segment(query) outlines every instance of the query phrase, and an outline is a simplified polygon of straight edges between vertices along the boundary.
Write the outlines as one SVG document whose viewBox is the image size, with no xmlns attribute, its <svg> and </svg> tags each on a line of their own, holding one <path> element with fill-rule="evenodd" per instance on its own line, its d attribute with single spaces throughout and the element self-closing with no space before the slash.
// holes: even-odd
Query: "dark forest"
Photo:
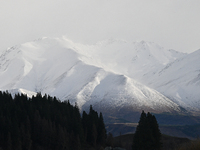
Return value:
<svg viewBox="0 0 200 150">
<path fill-rule="evenodd" d="M 22 94 L 18 94 L 13 98 L 10 93 L 6 92 L 0 92 L 0 150 L 13 150 L 11 149 L 19 150 L 51 150 L 55 149 L 64 150 L 71 150 L 88 149 L 93 148 L 97 149 L 101 148 L 105 146 L 106 138 L 106 131 L 103 119 L 102 113 L 98 114 L 91 106 L 88 114 L 84 111 L 82 115 L 81 114 L 78 107 L 70 104 L 69 101 L 61 102 L 57 98 L 46 95 L 43 96 L 39 93 L 31 98 L 27 97 L 28 96 Z"/>
</svg>

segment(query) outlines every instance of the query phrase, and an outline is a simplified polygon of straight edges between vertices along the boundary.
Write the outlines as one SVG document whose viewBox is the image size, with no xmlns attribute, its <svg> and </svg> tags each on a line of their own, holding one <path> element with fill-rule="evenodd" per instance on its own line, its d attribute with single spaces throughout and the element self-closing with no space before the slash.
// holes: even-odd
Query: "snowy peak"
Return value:
<svg viewBox="0 0 200 150">
<path fill-rule="evenodd" d="M 139 57 L 149 59 L 153 59 L 150 61 L 156 61 L 160 64 L 165 65 L 173 61 L 183 55 L 185 54 L 178 52 L 174 50 L 167 50 L 155 43 L 151 42 L 148 42 L 142 41 L 140 42 L 134 42 L 134 48 L 136 51 L 137 55 L 139 55 Z"/>
<path fill-rule="evenodd" d="M 23 44 L 18 47 L 10 49 L 2 55 L 3 62 L 1 68 L 2 71 L 0 72 L 1 78 L 0 77 L 1 83 L 1 89 L 15 89 L 20 87 L 18 86 L 25 86 L 27 90 L 38 92 L 45 88 L 45 84 L 49 81 L 54 80 L 60 75 L 65 74 L 66 70 L 68 70 L 79 62 L 79 55 L 73 50 L 68 47 L 63 46 L 59 42 L 61 40 L 54 40 L 46 38 L 36 42 L 31 42 Z"/>
<path fill-rule="evenodd" d="M 163 112 L 163 110 L 168 111 L 166 112 L 176 111 L 180 111 L 179 106 L 174 103 L 170 100 L 161 94 L 156 91 L 145 86 L 124 75 L 119 75 L 111 73 L 107 73 L 106 76 L 104 73 L 104 78 L 101 78 L 98 83 L 99 83 L 93 90 L 92 94 L 90 95 L 89 100 L 85 103 L 84 107 L 88 107 L 92 104 L 94 107 L 98 107 L 100 105 L 104 107 L 104 109 L 108 108 L 108 110 L 112 108 L 118 109 L 127 108 L 125 107 L 131 108 L 135 110 L 142 111 L 140 110 L 149 108 L 148 109 L 155 112 Z"/>
</svg>

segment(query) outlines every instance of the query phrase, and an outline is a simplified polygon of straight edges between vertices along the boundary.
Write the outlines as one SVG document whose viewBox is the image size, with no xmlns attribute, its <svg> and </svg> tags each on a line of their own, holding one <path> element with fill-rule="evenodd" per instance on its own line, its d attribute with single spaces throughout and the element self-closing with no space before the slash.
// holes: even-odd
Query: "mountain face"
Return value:
<svg viewBox="0 0 200 150">
<path fill-rule="evenodd" d="M 61 100 L 69 100 L 73 103 L 76 103 L 83 110 L 87 109 L 91 104 L 100 111 L 107 113 L 113 112 L 137 112 L 143 110 L 154 112 L 181 112 L 182 107 L 189 110 L 199 110 L 200 106 L 195 104 L 198 103 L 200 85 L 199 68 L 199 51 L 193 54 L 185 54 L 171 50 L 167 50 L 154 43 L 144 41 L 131 43 L 120 40 L 108 40 L 100 42 L 94 45 L 86 45 L 75 43 L 65 38 L 43 38 L 38 40 L 10 48 L 3 53 L 0 57 L 0 90 L 8 90 L 14 93 L 20 92 L 28 94 L 30 96 L 39 92 L 53 96 L 57 96 Z"/>
</svg>

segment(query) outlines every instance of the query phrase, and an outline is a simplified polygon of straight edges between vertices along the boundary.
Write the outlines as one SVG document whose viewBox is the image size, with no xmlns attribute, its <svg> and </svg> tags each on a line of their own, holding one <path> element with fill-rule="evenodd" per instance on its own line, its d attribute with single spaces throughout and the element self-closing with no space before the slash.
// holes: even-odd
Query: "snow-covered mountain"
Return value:
<svg viewBox="0 0 200 150">
<path fill-rule="evenodd" d="M 154 43 L 144 41 L 131 43 L 120 40 L 108 40 L 100 42 L 94 45 L 86 45 L 75 43 L 63 37 L 64 38 L 42 38 L 38 40 L 7 49 L 0 57 L 0 90 L 8 90 L 14 93 L 18 92 L 25 93 L 32 96 L 38 92 L 45 93 L 53 96 L 57 96 L 60 100 L 69 100 L 73 103 L 76 102 L 81 109 L 86 109 L 90 104 L 102 111 L 126 109 L 130 111 L 140 111 L 143 109 L 153 112 L 181 112 L 180 107 L 193 109 L 191 106 L 195 107 L 194 109 L 200 109 L 199 105 L 193 105 L 193 102 L 197 102 L 199 85 L 199 72 L 198 54 L 185 54 L 171 50 L 167 50 Z M 184 70 L 184 66 L 187 71 L 180 71 L 180 69 Z M 188 68 L 191 64 L 194 67 Z M 197 59 L 193 61 L 193 56 Z M 184 92 L 179 92 L 182 88 Z M 185 82 L 187 78 L 189 82 Z M 184 99 L 187 96 L 188 100 Z"/>
</svg>

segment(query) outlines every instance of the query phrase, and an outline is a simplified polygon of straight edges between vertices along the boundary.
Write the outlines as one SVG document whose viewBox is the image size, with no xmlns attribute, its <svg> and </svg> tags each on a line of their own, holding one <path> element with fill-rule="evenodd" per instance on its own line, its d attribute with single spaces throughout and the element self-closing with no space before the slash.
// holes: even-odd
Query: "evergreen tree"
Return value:
<svg viewBox="0 0 200 150">
<path fill-rule="evenodd" d="M 106 146 L 113 147 L 114 145 L 114 139 L 112 133 L 109 132 L 107 136 L 106 142 Z"/>
<path fill-rule="evenodd" d="M 149 113 L 147 115 L 147 119 L 149 115 L 149 126 L 152 132 L 153 140 L 154 138 L 153 143 L 153 147 L 156 149 L 154 150 L 158 150 L 162 147 L 161 138 L 161 133 L 159 129 L 159 126 L 155 117 L 155 116 Z"/>
<path fill-rule="evenodd" d="M 100 111 L 99 119 L 98 117 L 98 121 L 97 134 L 98 132 L 97 140 L 97 144 L 103 146 L 105 145 L 106 141 L 106 131 L 104 122 L 102 113 Z"/>
<path fill-rule="evenodd" d="M 10 132 L 8 132 L 7 139 L 6 138 L 7 142 L 7 150 L 12 150 L 12 144 Z"/>
<path fill-rule="evenodd" d="M 102 113 L 101 112 L 98 118 L 98 113 L 94 110 L 93 109 L 91 105 L 90 107 L 89 114 L 87 114 L 84 110 L 82 116 L 82 120 L 81 120 L 83 128 L 84 134 L 84 139 L 89 145 L 94 147 L 99 146 L 105 146 L 106 140 L 106 131 Z"/>
<path fill-rule="evenodd" d="M 161 144 L 160 139 L 161 141 L 161 135 L 158 124 L 154 115 L 153 115 L 148 112 L 147 114 L 143 111 L 142 111 L 138 125 L 135 132 L 133 140 L 133 144 L 132 149 L 135 150 L 147 150 L 145 149 L 152 150 L 160 150 L 161 148 Z"/>
</svg>

